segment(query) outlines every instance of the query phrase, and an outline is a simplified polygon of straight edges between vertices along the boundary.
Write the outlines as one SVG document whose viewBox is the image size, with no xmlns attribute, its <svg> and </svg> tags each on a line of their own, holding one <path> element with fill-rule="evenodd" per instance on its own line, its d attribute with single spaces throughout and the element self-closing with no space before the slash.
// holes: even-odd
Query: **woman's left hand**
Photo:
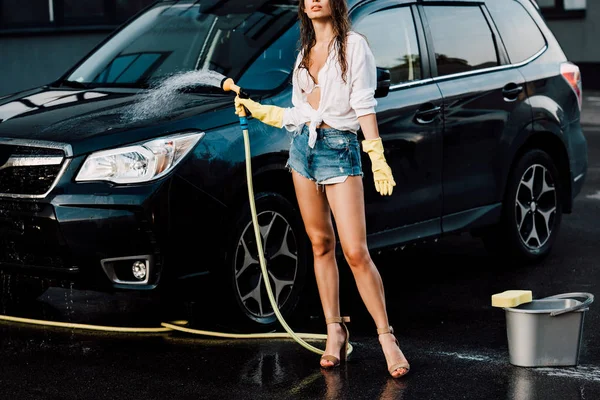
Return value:
<svg viewBox="0 0 600 400">
<path fill-rule="evenodd" d="M 362 145 L 364 153 L 365 151 L 369 156 L 372 163 L 372 169 L 374 180 L 376 190 L 383 196 L 392 194 L 393 188 L 396 184 L 391 169 L 387 163 L 383 151 L 383 147 L 381 138 L 377 138 L 375 139 L 363 140 Z"/>
</svg>

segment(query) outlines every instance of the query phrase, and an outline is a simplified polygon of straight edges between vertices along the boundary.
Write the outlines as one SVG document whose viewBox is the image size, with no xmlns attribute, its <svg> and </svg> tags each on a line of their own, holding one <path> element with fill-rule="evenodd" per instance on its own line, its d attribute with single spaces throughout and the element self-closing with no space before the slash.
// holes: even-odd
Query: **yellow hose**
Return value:
<svg viewBox="0 0 600 400">
<path fill-rule="evenodd" d="M 291 338 L 310 351 L 322 355 L 324 351 L 309 344 L 304 339 L 326 340 L 327 334 L 296 333 L 291 329 L 282 316 L 276 303 L 270 283 L 262 246 L 262 239 L 259 228 L 253 190 L 250 145 L 248 130 L 247 128 L 243 130 L 245 147 L 247 183 L 253 224 L 263 279 L 271 305 L 279 321 L 287 333 L 258 333 L 240 334 L 191 329 L 184 326 L 189 322 L 184 320 L 160 323 L 162 327 L 119 327 L 50 321 L 8 316 L 0 314 L 0 320 L 22 323 L 76 329 L 131 333 L 167 333 L 175 330 L 200 335 L 226 338 L 257 339 Z M 226 91 L 233 90 L 239 94 L 240 89 L 229 77 L 222 86 Z M 348 349 L 348 355 L 352 354 L 353 348 L 349 342 Z M 245 119 L 245 112 L 240 117 Z"/>
<path fill-rule="evenodd" d="M 289 333 L 260 333 L 238 334 L 219 332 L 192 329 L 183 327 L 169 323 L 161 323 L 162 326 L 176 330 L 190 333 L 216 337 L 229 338 L 259 339 L 264 338 L 290 338 Z M 296 336 L 308 339 L 313 339 L 326 340 L 327 335 L 323 334 L 318 334 L 300 333 Z"/>
<path fill-rule="evenodd" d="M 108 331 L 115 332 L 146 333 L 159 333 L 172 331 L 172 328 L 138 328 L 122 327 L 104 326 L 84 324 L 62 322 L 41 320 L 17 317 L 2 315 L 0 315 L 1 320 L 37 325 L 50 326 L 88 330 Z M 187 321 L 174 321 L 173 324 L 178 323 L 187 323 Z"/>
<path fill-rule="evenodd" d="M 163 328 L 155 327 L 124 327 L 106 326 L 86 324 L 41 320 L 10 316 L 0 315 L 0 320 L 37 325 L 75 329 L 131 333 L 163 333 L 170 332 L 175 330 L 190 333 L 208 336 L 227 338 L 242 338 L 249 339 L 272 338 L 290 338 L 289 333 L 261 333 L 239 334 L 200 330 L 192 329 L 184 327 L 189 321 L 182 320 L 160 323 Z M 323 334 L 300 333 L 296 336 L 303 338 L 308 339 L 326 340 L 327 335 Z"/>
<path fill-rule="evenodd" d="M 243 134 L 245 145 L 246 161 L 247 183 L 253 223 L 256 241 L 263 278 L 269 299 L 272 307 L 280 323 L 293 339 L 305 348 L 318 354 L 323 354 L 323 350 L 317 348 L 307 343 L 294 332 L 288 325 L 281 314 L 275 300 L 270 283 L 266 267 L 266 263 L 264 256 L 261 233 L 259 228 L 253 190 L 249 135 L 247 129 L 243 129 Z"/>
</svg>

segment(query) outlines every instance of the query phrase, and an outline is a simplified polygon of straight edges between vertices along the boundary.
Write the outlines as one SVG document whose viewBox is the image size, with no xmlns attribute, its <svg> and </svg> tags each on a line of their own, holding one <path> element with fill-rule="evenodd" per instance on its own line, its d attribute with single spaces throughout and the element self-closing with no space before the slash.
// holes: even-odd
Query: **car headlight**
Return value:
<svg viewBox="0 0 600 400">
<path fill-rule="evenodd" d="M 162 177 L 174 168 L 178 163 L 195 145 L 206 133 L 193 132 L 160 138 L 142 144 L 91 153 L 86 159 L 76 178 L 76 181 L 108 181 L 120 184 L 125 184 L 145 182 Z"/>
</svg>

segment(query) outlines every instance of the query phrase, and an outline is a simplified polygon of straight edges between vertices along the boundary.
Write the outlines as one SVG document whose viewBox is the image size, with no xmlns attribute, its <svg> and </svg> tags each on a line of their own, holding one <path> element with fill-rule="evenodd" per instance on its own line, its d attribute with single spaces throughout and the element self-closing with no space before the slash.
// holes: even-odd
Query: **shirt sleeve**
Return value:
<svg viewBox="0 0 600 400">
<path fill-rule="evenodd" d="M 299 107 L 303 100 L 298 84 L 296 71 L 301 60 L 301 54 L 299 52 L 295 65 L 292 77 L 292 107 L 284 108 L 283 125 L 288 131 L 295 131 L 298 127 L 306 122 L 306 119 L 301 111 Z"/>
<path fill-rule="evenodd" d="M 363 37 L 359 36 L 359 39 L 354 43 L 350 61 L 350 74 L 351 80 L 350 105 L 355 111 L 358 117 L 372 113 L 375 113 L 375 108 L 377 102 L 374 96 L 377 84 L 376 69 L 376 64 L 374 56 L 367 42 Z"/>
</svg>

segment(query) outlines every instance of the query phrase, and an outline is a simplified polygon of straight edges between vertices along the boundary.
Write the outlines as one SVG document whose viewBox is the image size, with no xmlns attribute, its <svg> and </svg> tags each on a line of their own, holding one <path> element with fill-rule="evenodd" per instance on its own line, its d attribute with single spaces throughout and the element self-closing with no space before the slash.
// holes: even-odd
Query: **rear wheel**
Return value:
<svg viewBox="0 0 600 400">
<path fill-rule="evenodd" d="M 309 268 L 307 245 L 308 241 L 297 209 L 281 194 L 270 192 L 263 192 L 254 196 L 262 244 L 270 285 L 278 308 L 285 319 L 290 316 L 298 304 L 304 290 Z M 267 292 L 261 268 L 253 222 L 248 203 L 239 214 L 228 243 L 225 280 L 228 289 L 225 300 L 235 315 L 228 315 L 228 324 L 256 329 L 272 329 L 278 321 Z"/>
<path fill-rule="evenodd" d="M 533 263 L 541 261 L 550 253 L 559 231 L 562 217 L 562 193 L 559 174 L 556 166 L 549 155 L 540 149 L 534 149 L 527 152 L 519 159 L 508 180 L 501 222 L 485 232 L 482 238 L 487 249 L 496 256 L 500 256 L 523 263 Z"/>
</svg>

